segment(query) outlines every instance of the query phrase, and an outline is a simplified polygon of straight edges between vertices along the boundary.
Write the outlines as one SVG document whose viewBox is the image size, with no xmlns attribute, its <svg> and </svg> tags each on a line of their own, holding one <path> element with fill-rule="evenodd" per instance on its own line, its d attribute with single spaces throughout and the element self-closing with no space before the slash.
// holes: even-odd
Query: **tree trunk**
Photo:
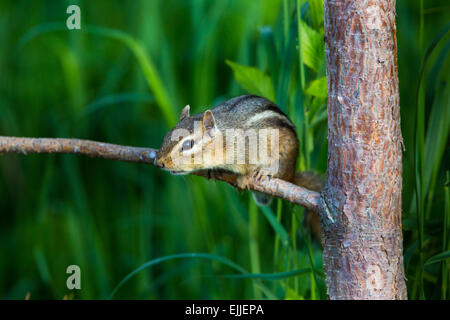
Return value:
<svg viewBox="0 0 450 320">
<path fill-rule="evenodd" d="M 360 1 L 346 0 L 324 0 L 326 53 L 328 86 L 328 107 L 329 141 L 327 182 L 322 194 L 324 205 L 321 215 L 323 233 L 322 238 L 324 263 L 329 299 L 407 299 L 402 251 L 401 209 L 402 173 L 402 141 L 400 121 L 395 12 L 395 0 Z"/>
</svg>

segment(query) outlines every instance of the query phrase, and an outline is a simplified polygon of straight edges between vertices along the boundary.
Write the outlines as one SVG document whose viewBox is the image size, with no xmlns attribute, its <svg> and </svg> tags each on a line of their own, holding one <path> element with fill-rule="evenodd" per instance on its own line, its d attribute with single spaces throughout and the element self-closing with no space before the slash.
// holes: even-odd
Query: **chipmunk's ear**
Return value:
<svg viewBox="0 0 450 320">
<path fill-rule="evenodd" d="M 190 105 L 186 105 L 181 112 L 180 117 L 180 121 L 190 116 Z"/>
<path fill-rule="evenodd" d="M 208 133 L 211 137 L 213 135 L 216 129 L 216 126 L 215 119 L 211 111 L 210 110 L 206 110 L 203 115 L 202 124 L 203 132 L 204 132 Z"/>
</svg>

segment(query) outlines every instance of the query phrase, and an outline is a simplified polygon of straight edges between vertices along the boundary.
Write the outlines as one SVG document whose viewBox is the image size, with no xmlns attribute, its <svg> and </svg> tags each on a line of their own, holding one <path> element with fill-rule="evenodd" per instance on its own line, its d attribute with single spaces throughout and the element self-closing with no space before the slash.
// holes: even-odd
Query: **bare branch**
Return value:
<svg viewBox="0 0 450 320">
<path fill-rule="evenodd" d="M 288 201 L 319 213 L 320 205 L 320 193 L 304 188 L 283 180 L 279 179 L 272 179 L 265 182 L 253 182 L 251 186 L 252 190 L 259 191 Z"/>
<path fill-rule="evenodd" d="M 86 155 L 84 156 L 130 162 L 150 164 L 154 165 L 154 161 L 158 151 L 157 149 L 125 146 L 93 141 L 88 140 L 57 138 L 30 138 L 8 137 L 0 136 L 0 153 L 40 154 L 42 153 L 53 154 L 58 153 Z M 298 186 L 283 180 L 274 178 L 268 181 L 262 181 L 254 180 L 249 183 L 249 189 L 262 192 L 288 201 L 305 207 L 318 213 L 320 205 L 320 194 Z M 225 172 L 215 174 L 214 178 L 236 186 L 236 175 Z M 209 173 L 204 171 L 194 173 L 209 179 Z"/>
<path fill-rule="evenodd" d="M 56 153 L 75 154 L 85 155 L 91 157 L 101 158 L 121 161 L 141 163 L 153 164 L 158 150 L 150 148 L 142 148 L 117 145 L 87 140 L 56 138 L 30 138 L 8 137 L 0 136 L 0 153 L 8 153 L 35 154 L 43 153 L 52 154 Z"/>
</svg>

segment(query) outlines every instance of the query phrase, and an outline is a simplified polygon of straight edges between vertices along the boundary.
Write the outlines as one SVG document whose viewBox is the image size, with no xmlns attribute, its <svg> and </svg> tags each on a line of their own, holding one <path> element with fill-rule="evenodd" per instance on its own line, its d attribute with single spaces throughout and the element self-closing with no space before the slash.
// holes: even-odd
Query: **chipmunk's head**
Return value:
<svg viewBox="0 0 450 320">
<path fill-rule="evenodd" d="M 212 168 L 214 164 L 212 157 L 215 153 L 216 143 L 221 134 L 216 125 L 216 122 L 212 112 L 208 109 L 202 114 L 190 116 L 190 106 L 188 105 L 181 111 L 180 119 L 176 126 L 168 132 L 164 138 L 156 159 L 156 166 L 169 171 L 173 174 L 187 174 L 199 170 Z"/>
</svg>

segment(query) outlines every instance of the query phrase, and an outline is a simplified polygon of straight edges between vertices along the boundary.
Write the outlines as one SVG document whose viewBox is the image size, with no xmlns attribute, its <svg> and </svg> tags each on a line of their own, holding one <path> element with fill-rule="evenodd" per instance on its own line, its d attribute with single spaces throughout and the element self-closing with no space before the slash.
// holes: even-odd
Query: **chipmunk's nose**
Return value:
<svg viewBox="0 0 450 320">
<path fill-rule="evenodd" d="M 155 164 L 158 168 L 163 169 L 165 166 L 163 162 L 158 158 L 157 158 L 155 162 Z"/>
</svg>

